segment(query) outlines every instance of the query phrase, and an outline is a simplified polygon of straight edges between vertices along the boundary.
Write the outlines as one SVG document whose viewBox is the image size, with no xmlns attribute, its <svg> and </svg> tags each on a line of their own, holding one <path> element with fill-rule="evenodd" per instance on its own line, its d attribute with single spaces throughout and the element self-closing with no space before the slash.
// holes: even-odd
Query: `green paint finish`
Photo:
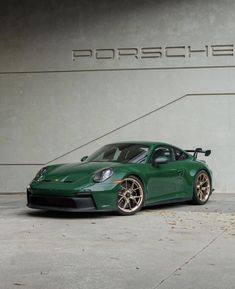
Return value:
<svg viewBox="0 0 235 289">
<path fill-rule="evenodd" d="M 212 182 L 212 174 L 206 163 L 198 160 L 186 152 L 171 145 L 163 143 L 145 142 L 137 142 L 133 143 L 121 143 L 108 145 L 94 153 L 85 162 L 79 163 L 52 165 L 45 168 L 39 173 L 31 183 L 29 188 L 31 196 L 61 197 L 70 198 L 78 198 L 86 194 L 91 196 L 97 210 L 116 210 L 118 193 L 121 185 L 114 181 L 121 180 L 128 176 L 133 175 L 140 179 L 143 184 L 144 190 L 144 205 L 181 200 L 191 200 L 193 196 L 193 187 L 195 176 L 200 170 L 207 170 Z M 159 164 L 154 164 L 153 161 L 160 149 L 163 149 L 167 162 Z M 106 180 L 99 182 L 94 181 L 94 177 L 102 171 L 108 169 L 112 169 L 106 173 L 111 175 Z M 181 157 L 178 156 L 182 153 Z"/>
</svg>

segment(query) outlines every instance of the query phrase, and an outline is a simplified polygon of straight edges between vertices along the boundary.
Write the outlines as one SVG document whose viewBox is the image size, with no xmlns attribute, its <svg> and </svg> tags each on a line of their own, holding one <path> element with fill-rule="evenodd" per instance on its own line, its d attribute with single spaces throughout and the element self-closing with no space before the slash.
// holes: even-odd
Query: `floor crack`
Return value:
<svg viewBox="0 0 235 289">
<path fill-rule="evenodd" d="M 156 289 L 160 287 L 163 283 L 169 279 L 184 267 L 187 265 L 198 256 L 212 244 L 221 236 L 225 233 L 226 230 L 224 230 L 221 232 L 216 236 L 206 245 L 197 252 L 191 257 L 178 267 L 176 269 L 163 279 L 155 286 L 151 289 Z"/>
</svg>

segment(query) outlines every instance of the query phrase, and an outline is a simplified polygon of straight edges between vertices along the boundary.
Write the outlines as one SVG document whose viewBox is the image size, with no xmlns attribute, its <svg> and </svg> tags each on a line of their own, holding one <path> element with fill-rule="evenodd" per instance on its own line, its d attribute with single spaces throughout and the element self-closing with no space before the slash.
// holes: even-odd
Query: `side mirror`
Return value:
<svg viewBox="0 0 235 289">
<path fill-rule="evenodd" d="M 89 156 L 84 156 L 81 158 L 81 162 L 84 162 L 88 157 Z"/>
<path fill-rule="evenodd" d="M 160 156 L 162 157 L 157 157 L 155 160 L 154 158 L 153 165 L 159 166 L 158 165 L 167 163 L 168 162 L 168 158 L 164 156 Z"/>
</svg>

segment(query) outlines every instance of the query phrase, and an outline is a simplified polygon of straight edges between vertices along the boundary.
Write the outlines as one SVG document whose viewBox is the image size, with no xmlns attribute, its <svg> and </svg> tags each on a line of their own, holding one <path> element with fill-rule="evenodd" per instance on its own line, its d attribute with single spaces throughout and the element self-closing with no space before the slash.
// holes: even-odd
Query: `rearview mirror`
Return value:
<svg viewBox="0 0 235 289">
<path fill-rule="evenodd" d="M 89 156 L 84 156 L 81 158 L 81 162 L 84 162 L 88 157 Z"/>
<path fill-rule="evenodd" d="M 168 158 L 164 156 L 160 156 L 162 157 L 156 157 L 158 158 L 154 159 L 153 164 L 157 166 L 157 165 L 164 164 L 168 162 Z"/>
</svg>

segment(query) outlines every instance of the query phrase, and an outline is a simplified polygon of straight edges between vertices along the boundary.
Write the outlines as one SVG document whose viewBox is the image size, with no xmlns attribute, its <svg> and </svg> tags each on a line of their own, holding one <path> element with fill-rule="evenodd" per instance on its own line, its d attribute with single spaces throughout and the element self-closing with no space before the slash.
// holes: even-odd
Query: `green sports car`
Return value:
<svg viewBox="0 0 235 289">
<path fill-rule="evenodd" d="M 27 188 L 27 206 L 31 208 L 62 211 L 79 212 L 104 211 L 117 211 L 123 215 L 130 215 L 139 211 L 142 207 L 150 205 L 174 202 L 190 201 L 195 204 L 202 205 L 207 202 L 212 192 L 212 173 L 206 163 L 197 159 L 198 153 L 202 153 L 206 156 L 210 155 L 210 150 L 203 151 L 200 147 L 194 150 L 183 150 L 169 144 L 157 142 L 134 142 L 122 143 L 124 142 L 105 145 L 88 157 L 86 156 L 82 158 L 80 163 L 58 164 L 44 167 L 40 170 Z"/>
</svg>

